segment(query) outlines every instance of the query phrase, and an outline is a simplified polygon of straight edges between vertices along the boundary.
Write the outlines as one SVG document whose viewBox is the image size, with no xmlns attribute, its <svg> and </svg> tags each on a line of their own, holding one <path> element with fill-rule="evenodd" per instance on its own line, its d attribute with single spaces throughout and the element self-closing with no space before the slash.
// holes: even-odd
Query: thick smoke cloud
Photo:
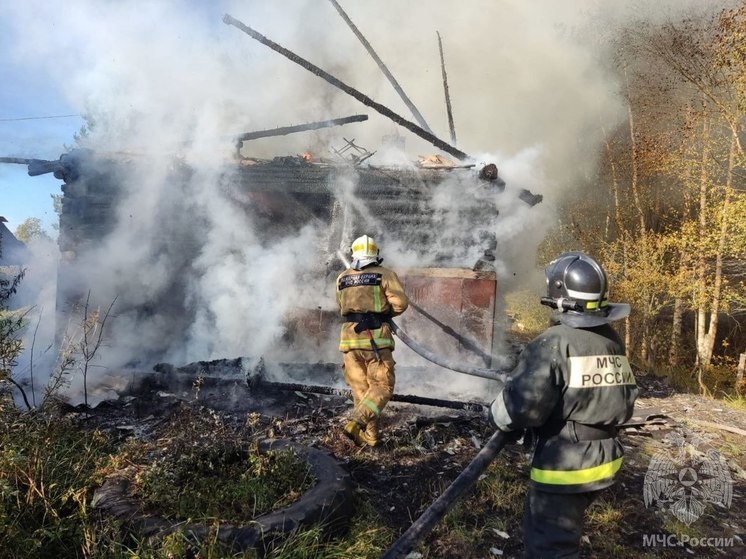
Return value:
<svg viewBox="0 0 746 559">
<path fill-rule="evenodd" d="M 320 280 L 306 281 L 318 268 L 318 249 L 329 225 L 315 222 L 269 243 L 231 196 L 231 176 L 224 171 L 235 150 L 232 137 L 243 132 L 363 113 L 371 115 L 367 123 L 253 142 L 243 148 L 243 154 L 266 158 L 310 151 L 328 156 L 330 146 L 340 147 L 342 134 L 375 151 L 384 135 L 403 134 L 408 160 L 438 150 L 221 21 L 227 12 L 408 118 L 412 117 L 330 4 L 319 0 L 188 2 L 161 2 L 70 0 L 63 9 L 50 10 L 46 1 L 23 2 L 2 2 L 4 16 L 15 21 L 17 52 L 35 71 L 53 74 L 72 107 L 90 116 L 94 124 L 84 146 L 130 162 L 114 232 L 79 256 L 71 290 L 89 291 L 102 308 L 117 298 L 103 362 L 109 369 L 142 364 L 137 356 L 157 351 L 175 362 L 272 353 L 289 355 L 282 345 L 284 315 L 298 309 L 333 309 L 332 287 Z M 483 203 L 494 203 L 501 216 L 487 227 L 498 241 L 496 268 L 505 288 L 535 270 L 535 247 L 556 217 L 552 213 L 558 198 L 594 165 L 591 151 L 601 122 L 614 123 L 623 113 L 617 88 L 605 68 L 592 32 L 607 22 L 622 23 L 640 4 L 599 2 L 498 2 L 485 0 L 469 2 L 341 2 L 440 137 L 448 137 L 435 31 L 443 38 L 459 147 L 480 162 L 496 162 L 508 186 L 503 194 L 489 194 Z M 445 239 L 471 238 L 473 225 L 458 218 L 458 207 L 466 201 L 459 182 L 445 183 L 432 202 L 440 214 Z M 384 249 L 390 265 L 410 267 L 433 263 L 395 237 Z M 163 312 L 148 313 L 146 308 L 176 292 L 183 293 L 180 311 L 189 321 L 175 326 Z M 449 264 L 471 266 L 484 247 L 469 243 Z M 517 199 L 522 187 L 544 195 L 545 203 L 531 209 Z M 337 183 L 339 201 L 356 205 L 349 176 Z M 403 154 L 380 154 L 370 163 L 403 162 Z M 336 360 L 333 340 L 313 357 Z"/>
</svg>

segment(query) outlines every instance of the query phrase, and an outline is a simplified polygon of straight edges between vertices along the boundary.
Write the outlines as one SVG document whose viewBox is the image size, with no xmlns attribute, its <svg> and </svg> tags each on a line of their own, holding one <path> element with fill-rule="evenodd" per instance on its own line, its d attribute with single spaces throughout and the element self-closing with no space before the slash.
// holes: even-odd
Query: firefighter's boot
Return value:
<svg viewBox="0 0 746 559">
<path fill-rule="evenodd" d="M 364 433 L 368 441 L 367 444 L 370 446 L 376 446 L 380 443 L 379 436 L 378 422 L 379 422 L 378 418 L 377 418 L 370 421 L 366 426 Z"/>
<path fill-rule="evenodd" d="M 343 429 L 344 434 L 354 442 L 358 446 L 376 446 L 379 440 L 370 438 L 367 434 L 364 427 L 360 425 L 356 420 L 352 420 L 347 423 Z"/>
</svg>

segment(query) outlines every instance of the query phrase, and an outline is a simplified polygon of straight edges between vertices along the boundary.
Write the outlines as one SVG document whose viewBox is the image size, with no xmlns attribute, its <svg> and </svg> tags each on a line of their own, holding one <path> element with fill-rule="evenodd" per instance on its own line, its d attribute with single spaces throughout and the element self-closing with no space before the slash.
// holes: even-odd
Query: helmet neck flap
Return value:
<svg viewBox="0 0 746 559">
<path fill-rule="evenodd" d="M 352 254 L 352 262 L 351 267 L 356 270 L 360 270 L 373 264 L 379 264 L 384 260 L 379 255 L 379 249 L 373 238 L 367 235 L 363 235 L 353 241 L 351 248 Z"/>
</svg>

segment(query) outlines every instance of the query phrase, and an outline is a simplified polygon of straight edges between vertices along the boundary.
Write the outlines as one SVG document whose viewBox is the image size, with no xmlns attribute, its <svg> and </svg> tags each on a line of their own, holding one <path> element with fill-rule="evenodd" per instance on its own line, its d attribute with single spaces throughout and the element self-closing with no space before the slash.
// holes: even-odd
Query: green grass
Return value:
<svg viewBox="0 0 746 559">
<path fill-rule="evenodd" d="M 616 499 L 611 495 L 605 494 L 592 504 L 587 511 L 586 522 L 584 531 L 588 538 L 588 546 L 592 551 L 593 556 L 602 557 L 615 557 L 627 559 L 633 559 L 645 557 L 653 557 L 637 547 L 630 547 L 630 534 L 624 531 L 630 524 L 630 518 L 636 517 L 637 506 L 633 503 Z"/>
<path fill-rule="evenodd" d="M 126 535 L 117 522 L 101 518 L 89 508 L 94 490 L 101 485 L 106 475 L 142 460 L 153 451 L 153 445 L 139 442 L 123 443 L 98 430 L 87 430 L 80 424 L 56 415 L 22 414 L 10 407 L 0 412 L 0 559 L 174 559 L 184 557 L 207 559 L 252 558 L 254 551 L 238 555 L 221 545 L 215 537 L 197 542 L 178 532 L 155 542 Z M 197 478 L 201 473 L 205 478 L 200 487 L 192 486 L 183 494 L 192 497 L 201 492 L 205 500 L 189 500 L 184 513 L 197 518 L 222 517 L 243 506 L 247 513 L 280 507 L 295 500 L 304 489 L 315 482 L 308 472 L 308 466 L 291 452 L 245 453 L 233 462 L 221 459 L 237 455 L 223 452 L 228 435 L 226 426 L 216 423 L 214 416 L 197 414 L 190 423 L 182 417 L 174 424 L 181 437 L 167 437 L 171 443 L 178 439 L 182 452 L 172 456 L 182 469 L 181 476 L 191 469 Z M 153 492 L 143 494 L 147 501 L 163 506 L 162 496 L 178 500 L 178 491 L 168 484 L 170 473 L 163 469 L 151 475 L 144 486 Z M 205 440 L 215 443 L 214 452 L 206 452 Z M 247 504 L 237 503 L 236 498 L 245 498 Z M 169 461 L 155 461 L 160 467 Z M 217 522 L 213 522 L 212 533 L 216 532 Z"/>
<path fill-rule="evenodd" d="M 326 540 L 322 537 L 323 531 L 319 526 L 293 534 L 286 541 L 269 551 L 265 559 L 378 559 L 394 540 L 394 530 L 388 527 L 368 498 L 362 493 L 357 493 L 354 500 L 355 512 L 351 520 L 350 530 L 345 536 L 335 540 Z"/>
<path fill-rule="evenodd" d="M 307 463 L 296 456 L 292 450 L 261 453 L 255 447 L 246 452 L 231 446 L 212 448 L 194 448 L 189 452 L 170 453 L 157 459 L 146 466 L 136 477 L 134 496 L 141 502 L 148 513 L 159 514 L 168 518 L 197 521 L 212 519 L 242 523 L 249 522 L 258 515 L 287 506 L 295 501 L 316 482 Z"/>
<path fill-rule="evenodd" d="M 723 405 L 736 410 L 741 411 L 746 411 L 746 396 L 739 394 L 725 394 L 722 400 Z"/>
<path fill-rule="evenodd" d="M 524 290 L 522 291 L 517 291 L 507 294 L 505 298 L 508 314 L 512 321 L 512 325 L 511 330 L 513 334 L 529 340 L 543 332 L 548 326 L 550 313 L 547 309 L 539 304 L 539 300 L 543 293 L 538 293 L 533 290 Z"/>
<path fill-rule="evenodd" d="M 209 412 L 179 414 L 157 442 L 119 442 L 96 430 L 87 431 L 79 425 L 58 416 L 45 418 L 6 409 L 0 415 L 0 559 L 179 559 L 188 557 L 203 559 L 255 559 L 254 549 L 239 554 L 217 541 L 218 519 L 228 516 L 235 522 L 237 512 L 254 513 L 287 505 L 315 481 L 308 474 L 308 466 L 290 451 L 259 453 L 255 448 L 246 454 L 228 446 L 231 437 L 228 428 Z M 210 535 L 205 541 L 196 541 L 190 535 L 177 531 L 156 541 L 127 535 L 118 522 L 99 518 L 88 508 L 93 492 L 103 481 L 106 475 L 138 463 L 152 463 L 151 468 L 141 468 L 141 495 L 153 508 L 182 507 L 182 514 L 191 518 L 209 519 Z M 266 557 L 273 559 L 371 559 L 379 557 L 394 540 L 395 530 L 388 526 L 367 496 L 359 492 L 349 532 L 330 540 L 320 525 L 298 532 L 268 550 Z M 153 461 L 156 443 L 165 454 Z M 188 487 L 187 491 L 173 490 L 174 485 Z M 191 496 L 183 503 L 180 494 Z"/>
<path fill-rule="evenodd" d="M 305 465 L 290 453 L 260 454 L 247 445 L 248 440 L 263 433 L 267 422 L 255 416 L 239 427 L 229 427 L 213 411 L 191 408 L 176 415 L 149 441 L 122 442 L 58 416 L 50 417 L 8 411 L 0 413 L 0 559 L 184 559 L 255 559 L 255 552 L 235 553 L 217 541 L 219 519 L 236 520 L 238 514 L 254 514 L 264 507 L 282 506 L 309 481 Z M 490 548 L 500 548 L 506 556 L 520 556 L 523 547 L 521 521 L 528 478 L 528 457 L 519 447 L 511 446 L 498 456 L 480 478 L 416 548 L 423 558 L 459 557 L 465 559 L 490 557 Z M 635 465 L 624 469 L 619 484 L 604 492 L 589 510 L 582 550 L 586 557 L 652 558 L 677 556 L 670 550 L 642 548 L 641 532 L 683 534 L 698 537 L 722 533 L 716 521 L 683 528 L 670 513 L 662 514 L 642 506 L 640 486 L 647 455 L 656 453 L 656 442 L 644 440 L 634 451 Z M 275 543 L 267 552 L 267 559 L 371 559 L 380 557 L 414 518 L 402 518 L 400 506 L 393 515 L 375 484 L 355 493 L 355 508 L 349 532 L 330 538 L 320 525 L 305 529 Z M 173 518 L 202 520 L 211 530 L 207 540 L 196 541 L 180 531 L 156 541 L 126 535 L 115 521 L 98 519 L 88 507 L 94 490 L 108 474 L 127 469 L 141 471 L 139 491 L 151 512 L 162 513 L 168 508 Z M 421 448 L 436 443 L 436 449 L 459 442 L 452 424 L 406 430 L 388 447 L 389 456 L 369 451 L 350 455 L 350 467 L 359 472 L 383 470 L 387 460 L 436 459 L 434 454 L 422 454 Z M 448 487 L 448 476 L 432 476 L 408 487 L 413 511 L 423 510 Z"/>
<path fill-rule="evenodd" d="M 527 460 L 521 451 L 512 450 L 495 459 L 477 482 L 451 509 L 418 549 L 424 558 L 457 557 L 465 559 L 489 557 L 491 547 L 501 549 L 508 555 L 516 553 L 521 544 L 521 531 L 520 527 L 527 485 Z M 504 539 L 498 532 L 507 533 L 509 539 Z M 441 494 L 441 490 L 434 493 L 434 498 Z"/>
<path fill-rule="evenodd" d="M 88 548 L 93 528 L 88 505 L 94 487 L 101 482 L 101 471 L 107 465 L 112 448 L 108 440 L 98 431 L 84 432 L 61 418 L 46 419 L 5 410 L 0 417 L 0 557 L 79 557 Z"/>
</svg>

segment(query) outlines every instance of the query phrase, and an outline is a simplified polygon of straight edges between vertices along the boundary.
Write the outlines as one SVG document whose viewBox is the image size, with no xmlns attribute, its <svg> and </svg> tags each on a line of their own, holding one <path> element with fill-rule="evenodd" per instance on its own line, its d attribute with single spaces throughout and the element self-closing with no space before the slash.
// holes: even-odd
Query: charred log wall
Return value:
<svg viewBox="0 0 746 559">
<path fill-rule="evenodd" d="M 274 239 L 295 233 L 308 222 L 319 225 L 328 232 L 326 270 L 320 269 L 320 273 L 333 274 L 340 268 L 334 254 L 351 236 L 366 232 L 387 239 L 395 239 L 426 254 L 443 246 L 436 234 L 443 232 L 438 214 L 430 205 L 431 193 L 447 178 L 473 182 L 477 180 L 470 170 L 426 170 L 358 167 L 306 161 L 299 157 L 280 157 L 273 160 L 257 162 L 243 161 L 234 166 L 227 166 L 223 176 L 223 193 L 250 216 L 260 240 L 270 247 Z M 118 208 L 126 182 L 132 180 L 133 159 L 98 156 L 87 151 L 66 159 L 59 172 L 64 181 L 59 243 L 63 257 L 59 276 L 58 311 L 69 312 L 71 304 L 85 297 L 85 279 L 76 268 L 80 257 L 93 247 L 102 245 L 120 220 L 128 219 Z M 166 292 L 136 309 L 121 307 L 126 301 L 118 302 L 119 310 L 141 315 L 162 314 L 173 321 L 173 336 L 190 324 L 190 309 L 186 307 L 186 283 L 191 259 L 199 254 L 199 240 L 192 237 L 196 226 L 177 201 L 159 208 L 158 238 L 144 239 L 156 253 L 170 254 L 173 263 L 184 270 Z M 443 277 L 435 288 L 431 277 L 429 290 L 416 289 L 430 294 L 414 298 L 455 330 L 464 328 L 488 354 L 491 346 L 490 332 L 494 310 L 494 277 L 486 291 L 493 297 L 463 306 L 462 295 L 471 288 L 461 279 L 448 289 L 459 296 L 458 306 L 436 301 L 436 309 L 427 305 L 450 279 Z M 336 329 L 334 312 L 321 316 L 313 308 L 308 314 L 299 309 L 297 320 L 308 320 L 315 325 L 320 339 Z M 493 206 L 483 205 L 463 217 L 477 229 L 480 223 L 490 223 L 497 213 Z M 191 170 L 175 164 L 169 181 L 185 184 L 191 176 Z M 344 187 L 358 201 L 357 205 L 340 203 Z M 420 285 L 424 280 L 412 274 L 413 285 Z M 469 317 L 465 326 L 459 317 L 464 311 Z M 454 246 L 466 244 L 464 239 L 455 239 Z"/>
</svg>

